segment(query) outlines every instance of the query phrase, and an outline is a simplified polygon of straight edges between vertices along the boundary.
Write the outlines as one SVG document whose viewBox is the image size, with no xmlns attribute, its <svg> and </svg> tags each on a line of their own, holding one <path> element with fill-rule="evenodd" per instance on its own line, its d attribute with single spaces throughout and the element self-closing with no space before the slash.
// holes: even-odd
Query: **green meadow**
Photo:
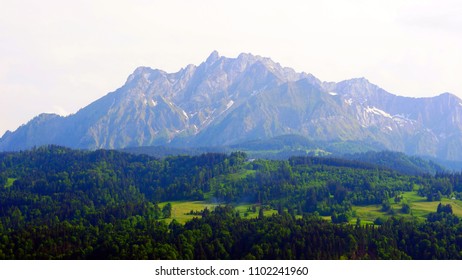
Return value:
<svg viewBox="0 0 462 280">
<path fill-rule="evenodd" d="M 183 224 L 188 221 L 195 217 L 200 217 L 200 215 L 193 215 L 189 214 L 191 210 L 199 212 L 207 208 L 212 210 L 219 204 L 208 203 L 204 201 L 173 201 L 169 202 L 164 202 L 159 204 L 160 208 L 164 207 L 167 203 L 171 203 L 172 207 L 172 213 L 171 218 L 161 219 L 169 223 L 174 219 L 180 223 Z"/>
<path fill-rule="evenodd" d="M 221 204 L 211 203 L 204 201 L 173 201 L 169 202 L 164 202 L 159 204 L 160 209 L 168 203 L 171 203 L 172 207 L 172 214 L 171 218 L 161 219 L 169 223 L 174 219 L 179 223 L 183 224 L 195 217 L 202 217 L 199 215 L 191 215 L 190 213 L 191 211 L 196 212 L 202 211 L 206 208 L 212 210 L 217 206 Z M 255 204 L 239 204 L 234 206 L 235 211 L 238 212 L 241 217 L 246 218 L 257 218 L 259 212 L 260 206 Z M 271 209 L 264 209 L 264 216 L 270 216 L 274 214 L 277 214 L 277 210 Z"/>
<path fill-rule="evenodd" d="M 451 198 L 442 198 L 441 201 L 429 201 L 424 197 L 419 196 L 415 190 L 411 192 L 404 192 L 402 195 L 403 198 L 401 202 L 396 203 L 393 199 L 390 199 L 391 208 L 394 210 L 394 214 L 390 214 L 381 210 L 382 206 L 381 204 L 368 205 L 364 206 L 353 206 L 353 210 L 355 214 L 353 219 L 350 219 L 352 223 L 356 222 L 356 218 L 360 218 L 363 223 L 373 223 L 376 218 L 380 217 L 385 219 L 392 216 L 411 217 L 416 218 L 419 220 L 424 220 L 429 213 L 436 212 L 439 203 L 445 204 L 449 204 L 452 206 L 453 212 L 456 216 L 462 217 L 462 201 L 450 199 Z M 411 208 L 411 214 L 404 214 L 401 212 L 402 202 L 407 202 Z"/>
<path fill-rule="evenodd" d="M 7 188 L 11 187 L 16 180 L 16 178 L 8 178 L 6 184 L 5 183 L 5 188 Z"/>
<path fill-rule="evenodd" d="M 444 198 L 440 201 L 427 201 L 426 198 L 420 196 L 414 191 L 412 192 L 406 192 L 402 194 L 403 200 L 397 203 L 390 199 L 391 208 L 394 210 L 394 214 L 382 211 L 382 205 L 378 204 L 359 206 L 353 206 L 353 210 L 354 214 L 350 222 L 355 223 L 357 218 L 361 219 L 362 224 L 372 224 L 376 218 L 380 217 L 386 219 L 392 216 L 415 218 L 419 220 L 424 220 L 429 213 L 435 212 L 439 203 L 451 205 L 455 215 L 462 217 L 462 201 Z M 200 217 L 200 215 L 191 215 L 190 212 L 199 212 L 207 208 L 211 211 L 220 204 L 203 201 L 169 201 L 172 205 L 172 218 L 162 219 L 168 223 L 174 219 L 180 223 L 183 224 L 195 217 Z M 234 205 L 234 209 L 242 218 L 257 218 L 259 213 L 260 205 L 255 204 L 243 203 Z M 411 207 L 411 214 L 402 214 L 401 207 L 403 202 L 407 202 Z M 276 209 L 264 209 L 264 215 L 268 216 L 278 213 Z M 161 208 L 169 202 L 164 202 L 159 204 Z M 330 220 L 330 216 L 327 216 L 323 219 Z"/>
</svg>

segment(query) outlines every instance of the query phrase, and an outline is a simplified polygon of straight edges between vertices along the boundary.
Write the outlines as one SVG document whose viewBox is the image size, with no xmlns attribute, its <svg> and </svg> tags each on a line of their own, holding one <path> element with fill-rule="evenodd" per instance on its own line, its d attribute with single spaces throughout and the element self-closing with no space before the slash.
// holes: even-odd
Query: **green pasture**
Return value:
<svg viewBox="0 0 462 280">
<path fill-rule="evenodd" d="M 259 213 L 260 206 L 255 205 L 256 209 L 254 213 L 252 210 L 252 208 L 253 204 L 239 204 L 234 207 L 236 211 L 238 211 L 241 217 L 248 218 L 257 218 Z M 274 214 L 277 214 L 277 210 L 271 209 L 269 210 L 264 210 L 264 216 L 270 216 Z"/>
<path fill-rule="evenodd" d="M 413 214 L 415 211 L 415 215 L 426 215 L 431 212 L 436 212 L 437 207 L 439 203 L 442 203 L 443 205 L 450 204 L 452 207 L 454 215 L 461 217 L 462 217 L 462 201 L 449 199 L 448 198 L 444 198 L 440 201 L 428 202 L 416 202 L 411 204 L 411 208 L 413 209 Z"/>
<path fill-rule="evenodd" d="M 189 214 L 191 210 L 196 211 L 200 211 L 206 208 L 212 210 L 220 204 L 210 203 L 206 201 L 171 201 L 172 209 L 172 214 L 171 218 L 165 219 L 161 219 L 169 223 L 174 219 L 179 222 L 183 224 L 195 217 L 200 217 L 200 215 L 191 215 Z M 238 212 L 241 217 L 246 218 L 257 218 L 259 211 L 260 207 L 259 205 L 255 205 L 256 209 L 254 213 L 251 207 L 255 204 L 239 204 L 234 206 L 234 209 Z M 264 216 L 270 216 L 277 213 L 277 210 L 271 209 L 269 210 L 264 210 Z M 168 202 L 164 202 L 159 204 L 160 208 L 164 207 Z"/>
<path fill-rule="evenodd" d="M 424 197 L 419 196 L 415 190 L 411 192 L 406 192 L 402 194 L 403 198 L 401 202 L 395 203 L 393 199 L 390 199 L 391 206 L 395 213 L 394 216 L 409 217 L 414 217 L 421 220 L 425 219 L 428 214 L 436 211 L 439 203 L 445 204 L 449 204 L 452 206 L 453 212 L 456 216 L 462 217 L 462 201 L 450 199 L 451 198 L 442 198 L 441 201 L 429 201 Z M 351 221 L 352 223 L 356 221 L 356 218 L 360 218 L 363 223 L 372 223 L 377 217 L 387 218 L 392 216 L 391 214 L 381 211 L 382 205 L 380 204 L 373 204 L 375 205 L 357 206 L 353 206 L 353 210 L 356 215 Z M 403 201 L 409 203 L 411 210 L 411 214 L 404 214 L 400 212 Z"/>
<path fill-rule="evenodd" d="M 380 217 L 386 219 L 394 215 L 402 217 L 416 218 L 423 221 L 430 212 L 435 212 L 439 203 L 451 205 L 455 215 L 462 217 L 462 201 L 443 197 L 441 201 L 434 201 L 430 202 L 424 197 L 419 196 L 415 190 L 411 192 L 406 192 L 402 194 L 402 201 L 397 203 L 390 199 L 391 208 L 395 211 L 393 215 L 386 212 L 381 211 L 382 205 L 378 204 L 361 206 L 353 206 L 353 210 L 354 214 L 349 223 L 355 223 L 358 217 L 362 224 L 372 224 L 376 218 Z M 164 220 L 169 224 L 173 219 L 183 224 L 195 217 L 201 217 L 197 215 L 189 215 L 190 211 L 200 211 L 206 208 L 213 210 L 218 204 L 205 201 L 171 201 L 172 207 L 172 217 Z M 248 203 L 233 205 L 235 210 L 243 218 L 257 218 L 259 213 L 260 205 Z M 411 214 L 406 214 L 401 213 L 401 207 L 403 202 L 407 202 L 411 207 Z M 277 210 L 272 209 L 268 209 L 263 211 L 265 216 L 270 216 L 277 213 Z M 161 208 L 168 202 L 164 202 L 159 204 Z M 322 217 L 327 220 L 330 220 L 330 217 Z"/>
<path fill-rule="evenodd" d="M 254 170 L 250 170 L 245 169 L 238 171 L 238 172 L 226 175 L 226 178 L 231 181 L 237 181 L 243 179 L 244 179 L 248 176 L 256 173 L 256 171 Z"/>
<path fill-rule="evenodd" d="M 5 183 L 5 188 L 8 188 L 12 186 L 13 184 L 17 179 L 15 178 L 8 178 L 6 184 Z"/>
<path fill-rule="evenodd" d="M 200 211 L 206 208 L 213 210 L 218 204 L 207 203 L 206 201 L 171 201 L 172 209 L 172 213 L 171 218 L 161 219 L 169 223 L 174 219 L 179 222 L 183 224 L 188 221 L 195 217 L 201 217 L 196 215 L 191 215 L 189 214 L 191 210 L 196 211 Z M 164 202 L 159 204 L 160 208 L 164 207 L 168 202 Z"/>
<path fill-rule="evenodd" d="M 357 215 L 350 220 L 351 224 L 356 222 L 356 218 L 360 218 L 363 224 L 364 223 L 373 223 L 376 218 L 380 217 L 385 218 L 390 217 L 390 215 L 384 212 L 380 211 L 381 209 L 381 205 L 369 205 L 365 206 L 353 206 L 353 211 L 355 211 Z"/>
</svg>

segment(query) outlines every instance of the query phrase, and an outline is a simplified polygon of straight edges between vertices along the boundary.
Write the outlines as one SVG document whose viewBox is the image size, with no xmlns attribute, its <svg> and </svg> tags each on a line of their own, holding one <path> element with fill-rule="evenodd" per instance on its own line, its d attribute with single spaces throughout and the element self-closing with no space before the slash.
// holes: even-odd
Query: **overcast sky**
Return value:
<svg viewBox="0 0 462 280">
<path fill-rule="evenodd" d="M 72 113 L 121 86 L 136 67 L 142 65 L 174 72 L 189 64 L 200 64 L 214 50 L 227 57 L 235 57 L 242 52 L 269 57 L 285 66 L 310 73 L 324 81 L 339 81 L 356 77 L 364 77 L 388 91 L 400 95 L 418 97 L 434 96 L 444 92 L 451 92 L 462 98 L 462 1 L 456 0 L 382 0 L 265 1 L 175 0 L 156 1 L 148 0 L 107 1 L 89 0 L 70 1 L 56 0 L 0 0 L 0 137 L 7 129 L 13 130 L 42 112 L 53 112 L 65 115 Z"/>
</svg>

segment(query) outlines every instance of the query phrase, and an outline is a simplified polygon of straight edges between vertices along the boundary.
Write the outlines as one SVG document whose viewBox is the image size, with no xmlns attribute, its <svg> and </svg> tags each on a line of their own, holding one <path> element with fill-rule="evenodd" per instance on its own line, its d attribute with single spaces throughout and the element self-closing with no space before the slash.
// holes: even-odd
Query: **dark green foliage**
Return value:
<svg viewBox="0 0 462 280">
<path fill-rule="evenodd" d="M 162 213 L 164 218 L 170 218 L 172 214 L 172 207 L 171 203 L 167 203 L 162 209 Z"/>
<path fill-rule="evenodd" d="M 159 160 L 151 157 L 104 150 L 91 152 L 70 150 L 62 147 L 51 146 L 18 153 L 0 153 L 0 177 L 3 183 L 14 177 L 14 182 L 8 189 L 0 185 L 0 259 L 337 259 L 341 258 L 360 259 L 460 259 L 462 250 L 461 224 L 449 205 L 440 205 L 425 223 L 412 220 L 378 219 L 375 225 L 362 226 L 358 218 L 354 226 L 347 222 L 355 218 L 351 205 L 379 204 L 412 189 L 418 183 L 421 194 L 459 195 L 462 190 L 462 174 L 446 174 L 411 176 L 350 161 L 312 158 L 294 158 L 288 161 L 247 160 L 246 155 L 238 152 L 229 155 L 217 154 L 172 157 Z M 172 216 L 172 205 L 168 203 L 161 209 L 157 203 L 175 200 L 202 200 L 209 196 L 212 201 L 238 203 L 243 201 L 252 203 L 251 212 L 258 212 L 257 219 L 243 219 L 231 206 L 219 207 L 212 211 L 208 209 L 195 213 L 202 215 L 182 225 L 174 221 L 167 225 L 162 219 Z M 264 210 L 277 209 L 279 214 L 264 218 Z M 322 220 L 317 213 L 332 217 L 332 223 Z"/>
<path fill-rule="evenodd" d="M 370 152 L 356 154 L 352 155 L 345 155 L 344 157 L 348 159 L 364 162 L 377 165 L 386 168 L 396 170 L 402 173 L 413 175 L 432 174 L 443 172 L 444 168 L 433 161 L 425 160 L 421 158 L 417 157 L 410 157 L 403 153 L 398 152 L 386 151 L 378 152 L 368 151 Z"/>
<path fill-rule="evenodd" d="M 374 224 L 377 225 L 383 225 L 385 223 L 385 219 L 381 217 L 377 217 L 374 221 Z"/>
<path fill-rule="evenodd" d="M 409 204 L 407 203 L 403 203 L 401 208 L 401 212 L 404 214 L 410 214 L 411 212 L 411 208 Z"/>
<path fill-rule="evenodd" d="M 258 217 L 259 219 L 263 219 L 264 217 L 264 212 L 263 207 L 260 207 Z"/>
<path fill-rule="evenodd" d="M 381 210 L 385 212 L 387 212 L 391 210 L 391 205 L 389 201 L 388 200 L 384 200 L 382 203 L 382 208 Z"/>
<path fill-rule="evenodd" d="M 6 185 L 7 181 L 8 178 L 7 178 L 5 174 L 1 173 L 0 174 L 0 188 L 4 187 Z"/>
<path fill-rule="evenodd" d="M 349 216 L 345 213 L 338 214 L 335 212 L 334 212 L 331 217 L 331 219 L 332 223 L 336 224 L 341 223 L 348 223 L 349 219 Z"/>
<path fill-rule="evenodd" d="M 2 238 L 0 258 L 9 259 L 150 259 L 338 259 L 342 258 L 357 259 L 443 259 L 460 258 L 461 240 L 457 235 L 461 227 L 456 224 L 449 226 L 437 221 L 420 224 L 402 219 L 391 219 L 381 222 L 381 227 L 365 226 L 356 226 L 347 224 L 335 225 L 312 215 L 306 215 L 300 219 L 296 219 L 286 214 L 256 219 L 243 219 L 235 215 L 232 207 L 217 207 L 215 211 L 199 219 L 195 218 L 183 225 L 173 222 L 169 225 L 139 216 L 118 220 L 113 223 L 98 221 L 92 224 L 83 224 L 58 221 L 53 224 L 33 227 L 28 226 L 23 229 L 4 234 Z"/>
<path fill-rule="evenodd" d="M 437 208 L 437 213 L 442 213 L 453 214 L 453 210 L 451 205 L 450 204 L 444 205 L 443 206 L 440 202 Z"/>
<path fill-rule="evenodd" d="M 441 223 L 448 226 L 454 226 L 459 224 L 460 220 L 457 216 L 453 215 L 453 212 L 451 204 L 443 205 L 439 203 L 436 213 L 431 213 L 427 216 L 427 220 L 430 222 L 435 223 Z"/>
</svg>

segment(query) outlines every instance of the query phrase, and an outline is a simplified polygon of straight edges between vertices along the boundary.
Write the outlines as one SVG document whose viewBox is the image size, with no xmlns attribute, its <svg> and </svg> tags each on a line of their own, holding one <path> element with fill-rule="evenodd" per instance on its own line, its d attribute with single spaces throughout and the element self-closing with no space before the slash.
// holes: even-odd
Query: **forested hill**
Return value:
<svg viewBox="0 0 462 280">
<path fill-rule="evenodd" d="M 350 164 L 356 167 L 367 164 L 378 168 L 394 170 L 403 174 L 414 175 L 418 175 L 442 173 L 446 170 L 460 170 L 461 165 L 456 162 L 451 163 L 447 162 L 441 165 L 430 159 L 425 159 L 415 156 L 409 156 L 403 153 L 390 151 L 372 151 L 356 153 L 346 153 L 345 150 L 341 153 L 337 150 L 331 149 L 326 149 L 320 145 L 310 147 L 306 146 L 301 146 L 293 142 L 293 140 L 306 139 L 301 137 L 290 137 L 286 136 L 273 138 L 265 141 L 253 141 L 246 144 L 226 147 L 194 148 L 180 148 L 165 146 L 153 146 L 125 148 L 119 151 L 139 155 L 148 155 L 159 158 L 171 157 L 181 155 L 197 156 L 206 153 L 230 153 L 238 151 L 244 151 L 249 157 L 257 159 L 286 160 L 295 157 L 302 157 L 315 159 L 315 161 L 321 161 L 326 158 L 325 162 L 336 162 L 341 165 L 351 161 Z M 342 143 L 341 148 L 345 147 L 346 143 Z M 355 145 L 361 145 L 359 142 Z"/>
<path fill-rule="evenodd" d="M 162 159 L 107 150 L 89 151 L 72 150 L 55 145 L 21 152 L 0 153 L 0 259 L 226 259 L 337 259 L 341 258 L 362 259 L 372 258 L 385 259 L 457 259 L 462 257 L 462 226 L 451 205 L 442 203 L 427 215 L 414 215 L 405 195 L 411 192 L 425 201 L 445 201 L 450 198 L 459 201 L 462 193 L 462 175 L 457 173 L 413 176 L 367 164 L 344 160 L 301 157 L 283 161 L 249 160 L 244 153 L 236 152 L 229 155 L 213 153 L 194 156 L 179 156 Z M 168 220 L 172 215 L 172 204 L 176 201 L 193 201 L 227 206 L 200 210 L 184 223 Z M 357 210 L 371 204 L 382 205 L 383 217 L 389 218 L 374 221 L 375 225 L 361 221 Z M 243 203 L 259 213 L 257 217 L 247 217 L 234 207 Z"/>
<path fill-rule="evenodd" d="M 397 152 L 388 151 L 374 152 L 368 151 L 370 152 L 352 154 L 344 155 L 343 158 L 356 161 L 373 164 L 398 171 L 402 173 L 414 175 L 421 175 L 427 173 L 433 174 L 440 173 L 444 172 L 445 168 L 438 164 L 432 161 L 423 159 L 419 157 L 413 156 L 408 156 L 403 153 Z"/>
</svg>

